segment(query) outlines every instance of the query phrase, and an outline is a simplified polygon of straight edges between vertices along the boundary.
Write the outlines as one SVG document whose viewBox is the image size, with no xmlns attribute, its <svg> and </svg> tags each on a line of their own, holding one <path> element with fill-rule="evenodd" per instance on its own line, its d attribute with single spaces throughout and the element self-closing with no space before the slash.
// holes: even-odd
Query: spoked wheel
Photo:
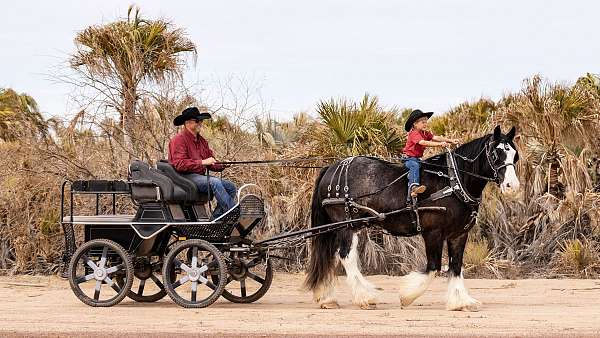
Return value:
<svg viewBox="0 0 600 338">
<path fill-rule="evenodd" d="M 134 265 L 134 279 L 131 287 L 127 295 L 127 297 L 137 302 L 155 302 L 165 297 L 167 293 L 162 282 L 162 261 L 151 262 L 149 257 L 142 257 L 135 260 Z M 117 282 L 121 288 L 123 285 L 123 280 L 119 278 Z"/>
<path fill-rule="evenodd" d="M 174 246 L 170 251 L 165 260 L 163 268 L 163 277 L 165 289 L 171 298 L 179 305 L 188 308 L 200 308 L 209 306 L 217 300 L 222 293 L 225 286 L 226 274 L 226 266 L 221 253 L 214 245 L 202 240 L 186 240 Z M 213 283 L 214 275 L 216 277 L 217 283 Z"/>
<path fill-rule="evenodd" d="M 77 297 L 84 303 L 91 306 L 102 307 L 107 307 L 115 305 L 122 301 L 131 287 L 133 279 L 133 267 L 130 256 L 124 248 L 118 244 L 112 241 L 104 239 L 97 239 L 84 243 L 74 254 L 69 265 L 69 280 L 71 288 Z M 119 285 L 115 281 L 120 278 L 123 284 Z"/>
<path fill-rule="evenodd" d="M 273 276 L 272 266 L 269 259 L 264 264 L 265 258 L 263 254 L 253 257 L 249 256 L 248 253 L 230 251 L 227 258 L 228 274 L 225 289 L 223 292 L 223 297 L 232 302 L 237 303 L 251 303 L 258 300 L 266 294 L 272 282 Z M 217 277 L 213 275 L 213 282 L 218 283 Z"/>
</svg>

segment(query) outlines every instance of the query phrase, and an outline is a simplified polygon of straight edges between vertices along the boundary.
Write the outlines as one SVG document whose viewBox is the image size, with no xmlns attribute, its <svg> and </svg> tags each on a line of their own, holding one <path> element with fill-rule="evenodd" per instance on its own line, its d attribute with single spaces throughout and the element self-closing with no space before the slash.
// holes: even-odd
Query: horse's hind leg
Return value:
<svg viewBox="0 0 600 338">
<path fill-rule="evenodd" d="M 438 231 L 433 231 L 422 234 L 425 241 L 427 260 L 427 265 L 425 273 L 414 271 L 407 275 L 402 277 L 400 288 L 400 300 L 403 307 L 409 305 L 426 291 L 431 282 L 435 276 L 436 272 L 439 272 L 441 268 L 441 259 L 443 247 L 443 241 L 441 233 Z"/>
<path fill-rule="evenodd" d="M 345 242 L 340 243 L 340 247 L 339 252 L 340 260 L 345 270 L 347 277 L 347 284 L 351 287 L 353 296 L 353 303 L 357 305 L 362 309 L 374 309 L 376 306 L 375 288 L 371 283 L 367 281 L 361 273 L 358 264 L 358 237 L 356 233 L 352 233 L 351 241 L 346 240 Z"/>
<path fill-rule="evenodd" d="M 464 311 L 478 311 L 482 303 L 471 297 L 464 285 L 464 281 L 462 272 L 463 256 L 464 251 L 468 236 L 468 233 L 465 233 L 453 238 L 449 238 L 447 241 L 449 261 L 449 278 L 447 300 L 447 310 Z"/>
<path fill-rule="evenodd" d="M 336 309 L 340 307 L 336 299 L 335 292 L 335 279 L 332 271 L 332 278 L 328 279 L 318 286 L 313 292 L 313 297 L 315 301 L 319 303 L 320 308 L 325 309 Z"/>
</svg>

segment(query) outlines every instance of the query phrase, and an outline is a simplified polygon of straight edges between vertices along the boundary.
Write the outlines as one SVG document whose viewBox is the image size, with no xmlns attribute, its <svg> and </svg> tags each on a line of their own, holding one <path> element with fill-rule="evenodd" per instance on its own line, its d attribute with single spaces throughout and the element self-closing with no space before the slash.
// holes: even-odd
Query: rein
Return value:
<svg viewBox="0 0 600 338">
<path fill-rule="evenodd" d="M 293 168 L 316 169 L 323 168 L 324 166 L 297 165 L 293 164 L 298 163 L 320 161 L 326 161 L 337 160 L 340 158 L 334 157 L 313 157 L 311 158 L 282 159 L 272 160 L 262 160 L 240 161 L 220 161 L 214 164 L 224 165 L 226 166 L 243 165 L 246 167 L 263 167 L 262 163 L 263 164 L 279 164 L 280 167 Z"/>
</svg>

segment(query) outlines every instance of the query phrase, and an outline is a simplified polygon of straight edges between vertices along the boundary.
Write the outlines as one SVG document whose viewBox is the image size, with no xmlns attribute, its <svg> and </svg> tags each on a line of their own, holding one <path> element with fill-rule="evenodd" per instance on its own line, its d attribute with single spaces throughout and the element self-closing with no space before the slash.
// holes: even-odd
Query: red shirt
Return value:
<svg viewBox="0 0 600 338">
<path fill-rule="evenodd" d="M 430 132 L 423 130 L 420 131 L 413 128 L 408 134 L 407 142 L 403 149 L 403 153 L 408 156 L 412 157 L 416 157 L 418 158 L 422 157 L 425 149 L 425 146 L 419 144 L 418 142 L 422 140 L 431 141 L 434 135 Z"/>
<path fill-rule="evenodd" d="M 185 129 L 172 138 L 169 144 L 169 163 L 174 167 L 176 171 L 183 173 L 195 173 L 204 174 L 206 170 L 206 166 L 202 165 L 202 160 L 207 158 L 214 157 L 213 151 L 209 147 L 208 142 L 200 135 L 195 135 L 186 129 Z M 212 171 L 221 171 L 225 168 L 221 165 L 212 165 L 208 167 Z"/>
</svg>

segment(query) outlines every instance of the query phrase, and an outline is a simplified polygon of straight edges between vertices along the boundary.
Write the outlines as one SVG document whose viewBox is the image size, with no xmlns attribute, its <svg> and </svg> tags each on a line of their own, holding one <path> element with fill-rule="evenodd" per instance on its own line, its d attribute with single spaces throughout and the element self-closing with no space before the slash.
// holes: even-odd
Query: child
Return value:
<svg viewBox="0 0 600 338">
<path fill-rule="evenodd" d="M 403 159 L 404 163 L 409 170 L 409 177 L 407 200 L 409 201 L 417 197 L 418 194 L 423 193 L 426 189 L 425 185 L 420 185 L 420 159 L 423 155 L 425 147 L 447 147 L 451 144 L 458 144 L 460 140 L 454 139 L 450 139 L 440 136 L 435 136 L 430 132 L 426 130 L 428 119 L 433 115 L 433 111 L 425 113 L 420 110 L 413 110 L 409 116 L 405 124 L 405 129 L 408 133 L 407 141 L 403 151 L 405 158 Z"/>
</svg>

